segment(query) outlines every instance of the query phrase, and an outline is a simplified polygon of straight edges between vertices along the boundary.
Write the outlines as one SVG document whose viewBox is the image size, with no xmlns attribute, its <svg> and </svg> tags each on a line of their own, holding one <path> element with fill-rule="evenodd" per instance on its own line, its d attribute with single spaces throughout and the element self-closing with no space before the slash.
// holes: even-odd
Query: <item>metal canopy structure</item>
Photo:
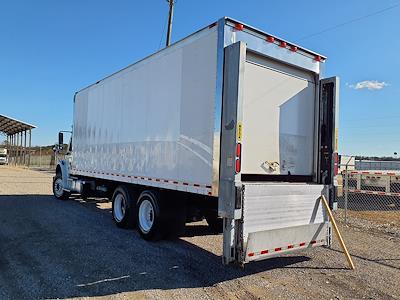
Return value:
<svg viewBox="0 0 400 300">
<path fill-rule="evenodd" d="M 29 150 L 31 147 L 31 130 L 37 126 L 17 120 L 4 115 L 0 115 L 0 133 L 1 133 L 7 136 L 7 144 L 6 146 L 8 154 L 8 161 L 10 165 L 19 165 L 30 166 L 30 153 L 27 152 L 27 137 L 29 132 L 28 144 Z"/>
</svg>

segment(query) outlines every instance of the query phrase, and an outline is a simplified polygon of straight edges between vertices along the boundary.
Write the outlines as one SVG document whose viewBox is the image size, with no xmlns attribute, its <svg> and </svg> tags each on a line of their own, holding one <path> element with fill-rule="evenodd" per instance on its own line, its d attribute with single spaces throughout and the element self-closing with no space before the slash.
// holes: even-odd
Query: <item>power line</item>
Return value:
<svg viewBox="0 0 400 300">
<path fill-rule="evenodd" d="M 367 18 L 377 15 L 400 6 L 400 3 L 396 3 L 398 4 L 393 5 L 366 15 L 347 21 L 327 28 L 315 33 L 306 36 L 300 37 L 302 38 L 297 39 L 297 41 L 301 41 L 308 38 L 316 36 L 335 29 L 349 24 L 354 23 Z"/>
</svg>

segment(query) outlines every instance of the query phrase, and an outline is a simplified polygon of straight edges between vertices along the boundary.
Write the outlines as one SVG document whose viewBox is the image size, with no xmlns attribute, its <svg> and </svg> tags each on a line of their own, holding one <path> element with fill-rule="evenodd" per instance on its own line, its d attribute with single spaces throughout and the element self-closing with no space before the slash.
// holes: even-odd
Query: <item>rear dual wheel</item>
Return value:
<svg viewBox="0 0 400 300">
<path fill-rule="evenodd" d="M 114 221 L 118 227 L 123 228 L 129 228 L 135 225 L 136 206 L 135 205 L 136 196 L 136 192 L 132 191 L 125 186 L 120 186 L 115 189 L 112 198 L 112 213 Z"/>
<path fill-rule="evenodd" d="M 160 200 L 160 195 L 158 192 L 150 191 L 143 191 L 139 197 L 137 203 L 137 220 L 138 230 L 141 236 L 146 240 L 158 240 L 162 238 L 165 232 L 165 225 L 164 219 L 161 213 Z"/>
</svg>

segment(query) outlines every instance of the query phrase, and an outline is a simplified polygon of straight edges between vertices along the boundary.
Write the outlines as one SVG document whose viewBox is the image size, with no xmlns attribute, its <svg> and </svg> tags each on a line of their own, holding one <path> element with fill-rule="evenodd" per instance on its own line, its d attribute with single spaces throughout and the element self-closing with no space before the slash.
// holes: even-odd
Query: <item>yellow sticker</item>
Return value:
<svg viewBox="0 0 400 300">
<path fill-rule="evenodd" d="M 237 141 L 241 141 L 242 139 L 242 123 L 240 122 L 238 122 L 237 129 Z"/>
<path fill-rule="evenodd" d="M 335 128 L 335 144 L 334 149 L 335 147 L 335 152 L 338 152 L 338 143 L 339 133 L 339 129 L 337 128 Z"/>
</svg>

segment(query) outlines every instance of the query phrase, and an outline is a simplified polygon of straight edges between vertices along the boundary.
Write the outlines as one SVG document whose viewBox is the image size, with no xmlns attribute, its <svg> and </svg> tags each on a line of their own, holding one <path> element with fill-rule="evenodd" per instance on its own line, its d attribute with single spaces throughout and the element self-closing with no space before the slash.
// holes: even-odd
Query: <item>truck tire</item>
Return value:
<svg viewBox="0 0 400 300">
<path fill-rule="evenodd" d="M 135 203 L 136 199 L 137 199 L 135 191 L 130 191 L 127 186 L 121 185 L 116 188 L 113 194 L 112 199 L 112 213 L 113 219 L 116 225 L 121 228 L 129 228 L 134 227 L 135 223 L 136 208 Z"/>
<path fill-rule="evenodd" d="M 57 173 L 55 177 L 53 179 L 53 186 L 52 184 L 53 192 L 54 196 L 58 199 L 63 200 L 67 200 L 69 197 L 70 195 L 71 194 L 63 189 L 63 184 L 62 175 L 59 173 Z"/>
<path fill-rule="evenodd" d="M 165 228 L 163 220 L 165 216 L 162 215 L 161 210 L 160 195 L 158 192 L 146 190 L 141 193 L 137 202 L 137 224 L 138 230 L 141 236 L 146 240 L 150 240 L 155 241 L 160 239 L 164 236 Z"/>
</svg>

